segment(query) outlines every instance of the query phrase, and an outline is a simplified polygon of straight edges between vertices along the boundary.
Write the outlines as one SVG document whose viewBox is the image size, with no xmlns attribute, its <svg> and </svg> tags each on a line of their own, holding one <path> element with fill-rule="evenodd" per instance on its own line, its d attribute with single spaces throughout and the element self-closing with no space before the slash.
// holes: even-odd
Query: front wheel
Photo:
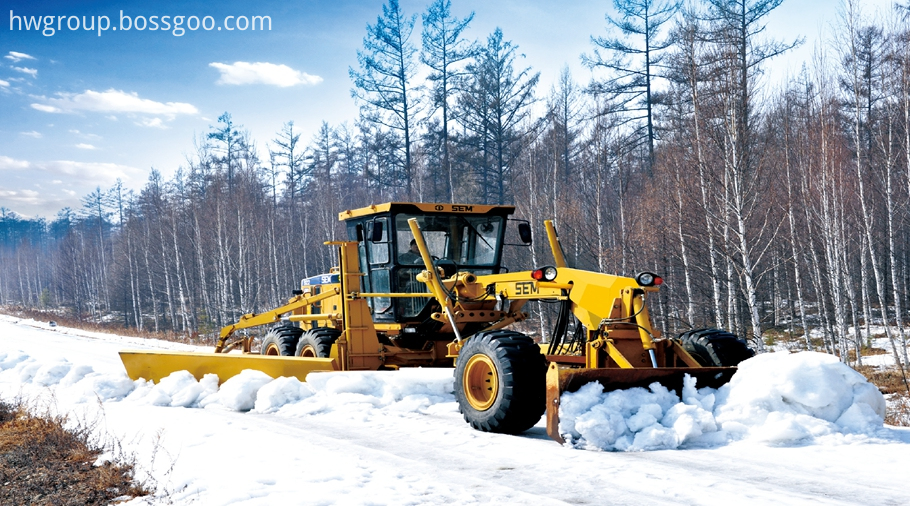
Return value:
<svg viewBox="0 0 910 506">
<path fill-rule="evenodd" d="M 513 434 L 522 432 L 534 426 L 540 419 L 545 409 L 546 363 L 538 345 L 526 335 L 508 330 L 487 331 L 470 338 L 459 353 L 454 374 L 455 384 L 455 395 L 464 418 L 474 428 L 481 431 Z"/>
</svg>

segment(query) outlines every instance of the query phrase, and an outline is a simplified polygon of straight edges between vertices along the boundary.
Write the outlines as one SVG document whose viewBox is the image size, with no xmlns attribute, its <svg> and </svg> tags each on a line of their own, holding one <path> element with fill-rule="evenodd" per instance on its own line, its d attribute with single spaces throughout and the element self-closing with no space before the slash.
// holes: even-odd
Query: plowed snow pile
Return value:
<svg viewBox="0 0 910 506">
<path fill-rule="evenodd" d="M 560 432 L 574 448 L 629 451 L 719 446 L 732 441 L 747 439 L 772 444 L 834 443 L 873 438 L 883 426 L 885 400 L 877 389 L 856 372 L 829 355 L 805 352 L 796 354 L 768 353 L 743 362 L 730 384 L 717 389 L 698 389 L 688 380 L 681 399 L 656 383 L 650 388 L 603 393 L 599 384 L 591 383 L 577 392 L 562 395 Z M 258 371 L 247 371 L 217 386 L 217 377 L 210 375 L 198 381 L 185 371 L 175 373 L 156 384 L 128 379 L 124 374 L 106 374 L 93 371 L 92 367 L 63 361 L 41 362 L 20 351 L 0 352 L 0 383 L 24 388 L 53 387 L 57 401 L 75 404 L 108 401 L 149 405 L 276 413 L 290 417 L 321 416 L 332 413 L 348 417 L 367 417 L 376 412 L 413 415 L 456 410 L 452 374 L 450 369 L 408 369 L 395 372 L 313 373 L 304 384 L 293 378 L 273 379 Z"/>
<path fill-rule="evenodd" d="M 599 383 L 589 383 L 576 392 L 563 394 L 560 407 L 560 432 L 569 444 L 578 448 L 631 451 L 717 446 L 731 441 L 746 439 L 781 445 L 847 441 L 873 436 L 883 427 L 885 401 L 881 393 L 860 374 L 830 355 L 810 352 L 793 354 L 770 353 L 757 356 L 742 363 L 730 383 L 718 389 L 697 389 L 693 379 L 687 377 L 681 399 L 657 383 L 648 390 L 640 388 L 604 393 Z"/>
</svg>

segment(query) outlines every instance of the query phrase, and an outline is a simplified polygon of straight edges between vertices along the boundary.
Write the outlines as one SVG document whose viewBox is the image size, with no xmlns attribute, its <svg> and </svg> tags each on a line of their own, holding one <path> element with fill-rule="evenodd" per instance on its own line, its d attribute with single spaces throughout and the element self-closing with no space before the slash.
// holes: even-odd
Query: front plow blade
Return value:
<svg viewBox="0 0 910 506">
<path fill-rule="evenodd" d="M 547 432 L 550 437 L 561 444 L 565 442 L 559 433 L 559 406 L 561 393 L 578 391 L 583 385 L 592 382 L 599 382 L 606 391 L 619 390 L 637 387 L 646 388 L 656 382 L 681 395 L 685 374 L 695 378 L 697 387 L 702 388 L 708 387 L 717 388 L 727 383 L 736 371 L 736 367 L 668 368 L 643 368 L 623 369 L 619 368 L 599 369 L 579 369 L 561 368 L 555 363 L 551 363 L 547 372 L 546 401 Z"/>
<path fill-rule="evenodd" d="M 167 351 L 125 350 L 120 352 L 121 359 L 130 378 L 134 380 L 142 378 L 156 382 L 176 371 L 187 370 L 199 381 L 205 374 L 212 373 L 217 374 L 221 383 L 247 369 L 259 370 L 274 378 L 284 376 L 297 378 L 301 381 L 305 381 L 306 375 L 315 371 L 335 371 L 334 359 L 326 358 L 271 356 L 234 353 L 175 352 Z"/>
</svg>

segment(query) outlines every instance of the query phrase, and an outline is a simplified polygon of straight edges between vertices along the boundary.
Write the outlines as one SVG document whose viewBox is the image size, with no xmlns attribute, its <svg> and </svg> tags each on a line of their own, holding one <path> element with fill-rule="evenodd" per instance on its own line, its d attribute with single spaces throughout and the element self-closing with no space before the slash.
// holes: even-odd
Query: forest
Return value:
<svg viewBox="0 0 910 506">
<path fill-rule="evenodd" d="M 390 200 L 515 205 L 517 217 L 531 221 L 536 239 L 531 248 L 509 248 L 506 262 L 514 271 L 552 263 L 541 221 L 554 218 L 571 266 L 626 276 L 647 268 L 666 279 L 652 310 L 658 329 L 669 334 L 699 327 L 728 328 L 760 348 L 776 334 L 861 365 L 863 348 L 874 334 L 905 345 L 910 303 L 910 7 L 899 3 L 875 17 L 860 12 L 858 0 L 847 0 L 833 32 L 799 73 L 774 89 L 763 78 L 774 60 L 803 41 L 769 39 L 764 31 L 768 16 L 784 0 L 613 0 L 616 14 L 605 17 L 605 36 L 592 34 L 590 49 L 578 57 L 598 76 L 589 83 L 577 82 L 566 67 L 550 90 L 541 89 L 539 72 L 521 65 L 519 46 L 498 29 L 479 41 L 463 36 L 475 15 L 455 16 L 451 0 L 432 0 L 423 13 L 403 13 L 397 0 L 388 0 L 366 31 L 351 74 L 351 97 L 360 107 L 360 115 L 336 126 L 324 122 L 312 139 L 304 139 L 291 119 L 260 145 L 228 111 L 195 143 L 196 150 L 168 181 L 153 170 L 143 188 L 129 189 L 119 182 L 83 197 L 81 209 L 63 209 L 52 219 L 28 219 L 0 209 L 0 305 L 69 311 L 87 320 L 206 338 L 244 313 L 264 311 L 285 301 L 302 278 L 326 272 L 336 263 L 334 250 L 322 243 L 345 238 L 338 212 Z M 546 310 L 529 320 L 525 330 L 546 339 L 550 326 Z"/>
</svg>

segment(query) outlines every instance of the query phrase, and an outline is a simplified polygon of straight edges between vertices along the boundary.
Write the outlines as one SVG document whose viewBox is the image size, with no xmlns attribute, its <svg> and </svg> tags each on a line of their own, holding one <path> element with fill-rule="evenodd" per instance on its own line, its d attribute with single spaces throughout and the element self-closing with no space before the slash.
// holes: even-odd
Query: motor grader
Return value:
<svg viewBox="0 0 910 506">
<path fill-rule="evenodd" d="M 175 371 L 188 370 L 198 378 L 213 372 L 223 381 L 245 369 L 258 369 L 274 377 L 294 376 L 305 382 L 307 374 L 323 371 L 393 370 L 403 367 L 454 367 L 455 396 L 466 421 L 481 431 L 520 433 L 535 425 L 546 409 L 548 435 L 561 442 L 558 425 L 560 395 L 595 380 L 609 390 L 649 385 L 656 382 L 678 391 L 686 374 L 696 377 L 698 385 L 716 387 L 730 380 L 737 363 L 753 354 L 744 341 L 716 328 L 690 331 L 675 338 L 665 338 L 652 326 L 647 300 L 658 291 L 663 279 L 649 271 L 628 277 L 568 268 L 553 222 L 544 221 L 554 263 L 530 270 L 511 271 L 503 265 L 506 226 L 514 221 L 522 244 L 531 244 L 531 227 L 526 221 L 510 219 L 515 207 L 503 206 L 391 202 L 343 212 L 339 216 L 346 226 L 348 240 L 325 243 L 337 249 L 339 264 L 326 274 L 305 278 L 286 304 L 266 312 L 248 314 L 222 329 L 213 353 L 124 351 L 120 354 L 129 376 L 157 381 Z M 513 327 L 530 316 L 525 311 L 528 301 L 545 301 L 559 305 L 554 331 L 542 345 Z M 261 339 L 247 332 L 249 328 L 271 326 Z"/>
</svg>

